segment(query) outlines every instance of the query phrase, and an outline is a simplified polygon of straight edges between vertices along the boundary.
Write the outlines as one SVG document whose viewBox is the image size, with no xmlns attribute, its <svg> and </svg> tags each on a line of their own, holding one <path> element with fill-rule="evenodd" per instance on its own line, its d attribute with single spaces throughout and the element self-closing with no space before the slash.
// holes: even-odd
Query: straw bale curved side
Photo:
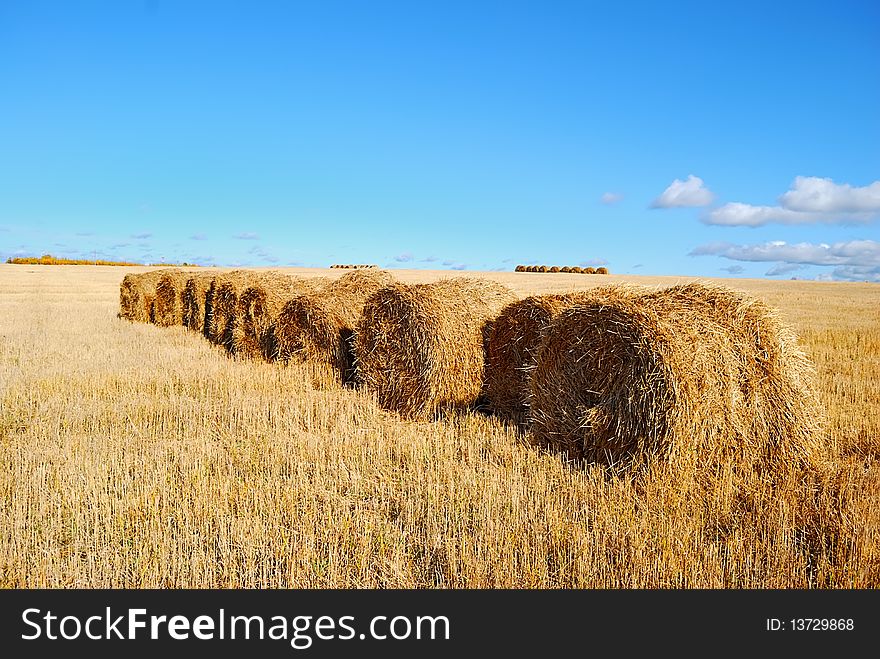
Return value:
<svg viewBox="0 0 880 659">
<path fill-rule="evenodd" d="M 169 269 L 162 273 L 156 284 L 156 289 L 154 315 L 154 323 L 161 326 L 183 325 L 182 293 L 187 280 L 191 275 L 181 269 Z"/>
<path fill-rule="evenodd" d="M 505 286 L 487 280 L 455 278 L 428 284 L 407 285 L 398 283 L 382 288 L 367 300 L 354 336 L 355 360 L 358 376 L 365 386 L 375 391 L 380 405 L 411 419 L 430 419 L 443 408 L 469 406 L 476 402 L 482 393 L 487 329 L 504 306 L 516 298 Z"/>
<path fill-rule="evenodd" d="M 198 332 L 203 332 L 207 313 L 206 304 L 207 293 L 217 274 L 209 274 L 198 273 L 189 277 L 186 281 L 181 298 L 182 306 L 183 325 L 189 329 Z"/>
<path fill-rule="evenodd" d="M 559 314 L 547 327 L 537 356 L 531 382 L 531 424 L 534 438 L 578 458 L 605 463 L 666 460 L 671 464 L 717 465 L 730 463 L 772 470 L 810 463 L 821 451 L 821 411 L 811 390 L 812 368 L 789 332 L 764 304 L 736 293 L 693 284 L 611 302 L 575 305 Z"/>
<path fill-rule="evenodd" d="M 543 333 L 549 324 L 558 314 L 576 304 L 586 304 L 603 300 L 611 301 L 640 292 L 645 293 L 647 289 L 615 287 L 605 287 L 570 293 L 531 296 L 508 305 L 503 309 L 493 324 L 488 336 L 485 368 L 486 396 L 494 413 L 505 419 L 522 424 L 527 421 L 530 392 L 530 378 Z"/>
<path fill-rule="evenodd" d="M 281 311 L 289 301 L 303 295 L 320 294 L 330 284 L 326 277 L 304 278 L 279 274 L 271 276 L 264 276 L 261 282 L 247 287 L 239 294 L 232 326 L 231 350 L 236 354 L 252 359 L 275 360 L 277 353 L 276 324 Z"/>
<path fill-rule="evenodd" d="M 328 285 L 323 293 L 302 295 L 288 301 L 279 315 L 275 328 L 278 358 L 282 360 L 313 364 L 328 375 L 328 380 L 350 385 L 356 383 L 352 338 L 355 328 L 361 317 L 366 300 L 380 289 L 392 283 L 395 279 L 386 271 L 363 269 L 350 272 Z M 326 378 L 316 378 L 322 382 Z"/>
</svg>

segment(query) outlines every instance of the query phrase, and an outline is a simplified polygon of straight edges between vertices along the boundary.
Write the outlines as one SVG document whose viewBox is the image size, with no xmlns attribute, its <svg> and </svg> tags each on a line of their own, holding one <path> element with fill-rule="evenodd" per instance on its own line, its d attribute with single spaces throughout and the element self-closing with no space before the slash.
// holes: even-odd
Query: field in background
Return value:
<svg viewBox="0 0 880 659">
<path fill-rule="evenodd" d="M 639 480 L 565 462 L 557 455 L 540 450 L 492 417 L 463 412 L 434 423 L 407 423 L 379 409 L 367 393 L 339 388 L 315 390 L 303 369 L 236 360 L 183 327 L 163 328 L 117 320 L 119 284 L 124 274 L 146 268 L 0 265 L 0 587 L 878 587 L 880 576 L 880 287 L 870 284 L 743 280 L 722 281 L 775 305 L 796 328 L 817 369 L 834 455 L 828 489 L 813 493 L 812 508 L 822 514 L 804 521 L 799 514 L 803 492 L 740 492 L 719 486 L 712 500 L 697 500 L 672 480 Z M 509 273 L 463 273 L 507 283 L 520 295 L 623 282 L 666 286 L 687 278 Z M 403 282 L 430 281 L 459 272 L 394 271 Z M 341 276 L 346 271 L 290 269 L 296 273 Z"/>
</svg>

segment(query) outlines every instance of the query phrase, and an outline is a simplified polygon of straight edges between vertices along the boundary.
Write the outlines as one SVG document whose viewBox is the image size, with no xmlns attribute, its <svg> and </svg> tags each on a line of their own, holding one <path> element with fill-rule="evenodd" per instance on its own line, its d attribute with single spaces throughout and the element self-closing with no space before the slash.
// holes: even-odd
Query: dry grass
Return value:
<svg viewBox="0 0 880 659">
<path fill-rule="evenodd" d="M 124 269 L 81 266 L 73 269 L 0 265 L 0 572 L 0 587 L 261 587 L 790 588 L 880 587 L 880 333 L 876 285 L 736 280 L 726 282 L 779 308 L 818 369 L 818 391 L 828 416 L 827 437 L 835 456 L 824 485 L 806 493 L 795 479 L 770 487 L 757 477 L 733 479 L 723 469 L 705 498 L 668 475 L 623 476 L 601 465 L 582 466 L 530 446 L 496 418 L 466 412 L 431 423 L 407 423 L 380 410 L 368 392 L 348 389 L 314 391 L 303 368 L 230 359 L 192 331 L 117 320 L 118 288 Z M 478 275 L 511 285 L 520 297 L 625 281 L 668 286 L 682 279 L 509 273 Z M 449 273 L 400 271 L 395 276 L 410 283 L 431 281 Z M 310 277 L 326 270 L 296 271 Z"/>
<path fill-rule="evenodd" d="M 482 393 L 485 354 L 484 346 L 490 324 L 505 305 L 515 299 L 509 289 L 493 282 L 469 278 L 453 278 L 429 284 L 414 285 L 394 284 L 381 289 L 366 301 L 361 322 L 357 326 L 354 339 L 357 375 L 367 388 L 375 392 L 382 407 L 412 419 L 429 419 L 444 408 L 465 407 L 474 404 Z"/>
</svg>

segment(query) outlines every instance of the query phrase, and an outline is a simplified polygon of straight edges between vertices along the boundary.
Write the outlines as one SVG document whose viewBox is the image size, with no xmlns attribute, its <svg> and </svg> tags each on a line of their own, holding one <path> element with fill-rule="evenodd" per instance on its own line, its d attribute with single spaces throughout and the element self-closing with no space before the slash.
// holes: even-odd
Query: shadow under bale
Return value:
<svg viewBox="0 0 880 659">
<path fill-rule="evenodd" d="M 560 313 L 548 326 L 539 349 L 531 381 L 531 421 L 533 438 L 577 458 L 608 464 L 666 461 L 670 465 L 742 465 L 765 472 L 803 468 L 819 460 L 825 448 L 821 437 L 822 413 L 813 389 L 813 367 L 797 344 L 796 338 L 764 303 L 732 291 L 694 283 L 620 300 L 576 305 Z"/>
<path fill-rule="evenodd" d="M 328 380 L 351 386 L 357 382 L 352 340 L 355 327 L 361 318 L 366 300 L 380 289 L 392 283 L 395 279 L 386 271 L 363 269 L 350 272 L 330 283 L 322 292 L 303 295 L 290 299 L 285 305 L 278 317 L 274 333 L 279 360 L 313 364 L 319 376 L 315 380 L 322 382 Z"/>
<path fill-rule="evenodd" d="M 471 406 L 480 398 L 483 383 L 485 328 L 515 296 L 508 288 L 491 281 L 465 278 L 443 280 L 430 284 L 407 285 L 398 283 L 382 288 L 366 301 L 361 319 L 356 328 L 354 340 L 357 374 L 365 386 L 375 391 L 381 406 L 411 419 L 430 419 L 443 408 Z"/>
</svg>

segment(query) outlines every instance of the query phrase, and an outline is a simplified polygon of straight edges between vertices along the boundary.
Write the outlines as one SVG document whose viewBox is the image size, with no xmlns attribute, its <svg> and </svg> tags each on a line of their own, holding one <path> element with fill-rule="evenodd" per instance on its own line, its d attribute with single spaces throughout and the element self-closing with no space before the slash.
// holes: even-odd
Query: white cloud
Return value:
<svg viewBox="0 0 880 659">
<path fill-rule="evenodd" d="M 686 181 L 676 179 L 668 186 L 664 192 L 651 203 L 651 208 L 695 207 L 706 206 L 712 203 L 714 196 L 710 189 L 706 188 L 702 179 L 693 175 L 689 175 Z"/>
<path fill-rule="evenodd" d="M 150 238 L 154 234 L 147 232 L 140 232 L 142 233 L 132 234 L 131 237 L 138 240 L 144 240 Z M 84 235 L 92 235 L 90 234 L 81 234 Z"/>
<path fill-rule="evenodd" d="M 720 268 L 720 270 L 725 271 L 731 274 L 740 274 L 744 272 L 745 268 L 740 265 L 733 265 L 729 266 Z"/>
<path fill-rule="evenodd" d="M 788 224 L 800 224 L 816 222 L 822 219 L 813 214 L 799 212 L 779 207 L 763 206 L 757 206 L 736 202 L 731 202 L 711 211 L 702 219 L 704 223 L 713 225 L 730 226 L 740 226 L 757 227 L 773 222 Z"/>
<path fill-rule="evenodd" d="M 585 261 L 580 262 L 579 265 L 583 267 L 596 266 L 603 266 L 608 264 L 607 260 L 603 258 L 593 258 Z"/>
<path fill-rule="evenodd" d="M 243 232 L 233 236 L 234 239 L 243 240 L 258 240 L 260 236 L 256 233 L 252 232 Z"/>
<path fill-rule="evenodd" d="M 784 274 L 809 265 L 818 266 L 835 266 L 831 273 L 821 273 L 816 280 L 836 280 L 880 282 L 880 242 L 869 240 L 854 240 L 832 244 L 822 243 L 804 243 L 790 244 L 783 241 L 774 241 L 761 244 L 739 245 L 723 242 L 711 243 L 699 246 L 690 252 L 690 256 L 714 255 L 737 261 L 752 262 L 777 262 L 777 265 L 766 272 L 768 276 Z M 732 266 L 723 269 L 733 273 L 732 269 L 740 266 Z"/>
<path fill-rule="evenodd" d="M 623 199 L 623 195 L 619 193 L 609 192 L 605 192 L 600 199 L 601 203 L 608 205 L 615 204 Z"/>
<path fill-rule="evenodd" d="M 872 240 L 855 240 L 831 244 L 823 243 L 818 244 L 808 243 L 789 244 L 783 241 L 776 241 L 760 244 L 742 245 L 720 242 L 699 246 L 690 252 L 691 256 L 708 255 L 716 255 L 732 260 L 752 262 L 774 262 L 826 266 L 848 266 L 862 268 L 880 268 L 880 243 Z"/>
<path fill-rule="evenodd" d="M 880 213 L 880 179 L 864 187 L 854 187 L 849 184 L 835 184 L 831 178 L 807 177 L 799 176 L 795 178 L 792 189 L 780 196 L 780 204 L 787 209 L 812 213 Z"/>
<path fill-rule="evenodd" d="M 394 257 L 394 260 L 398 262 L 409 262 L 413 261 L 414 257 L 412 253 L 408 252 L 404 252 Z"/>
<path fill-rule="evenodd" d="M 797 176 L 790 191 L 780 195 L 780 206 L 758 206 L 737 202 L 728 203 L 707 213 L 702 219 L 704 223 L 712 225 L 757 227 L 772 223 L 795 225 L 820 223 L 837 224 L 854 224 L 870 222 L 880 217 L 880 180 L 861 188 L 845 184 L 835 184 L 831 179 Z"/>
</svg>

